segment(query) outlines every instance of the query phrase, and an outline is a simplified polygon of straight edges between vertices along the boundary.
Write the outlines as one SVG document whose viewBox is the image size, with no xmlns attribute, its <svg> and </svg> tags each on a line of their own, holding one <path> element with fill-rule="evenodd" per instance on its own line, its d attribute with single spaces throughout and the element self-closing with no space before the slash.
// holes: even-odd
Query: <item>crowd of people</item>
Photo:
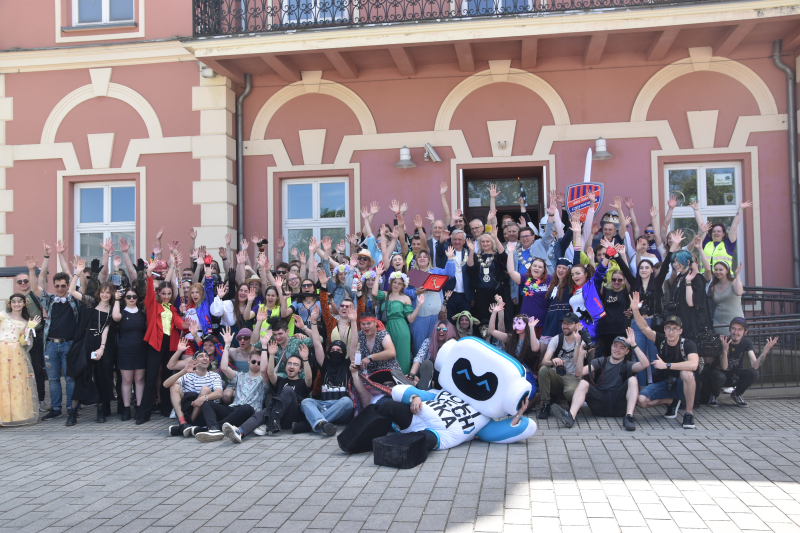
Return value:
<svg viewBox="0 0 800 533">
<path fill-rule="evenodd" d="M 748 406 L 743 396 L 777 339 L 771 339 L 756 357 L 742 308 L 741 266 L 733 263 L 737 226 L 750 202 L 742 203 L 731 227 L 704 221 L 694 204 L 699 233 L 689 240 L 680 229 L 667 231 L 676 200 L 671 196 L 663 224 L 657 207 L 650 208 L 650 220 L 640 232 L 631 198 L 616 198 L 599 222 L 594 218 L 603 208 L 569 216 L 562 195 L 551 190 L 545 216 L 532 221 L 522 197 L 518 213 L 497 219 L 495 185 L 489 187 L 491 205 L 487 220 L 466 220 L 459 209 L 450 212 L 441 184 L 445 220 L 406 216 L 407 205 L 392 200 L 384 224 L 377 221 L 381 208 L 376 201 L 362 209 L 362 231 L 336 243 L 327 237 L 290 249 L 284 262 L 285 238 L 278 237 L 273 258 L 268 258 L 266 240 L 255 234 L 232 251 L 230 234 L 218 249 L 219 264 L 204 246 L 195 246 L 195 231 L 186 249 L 176 239 L 162 249 L 163 228 L 158 233 L 151 257 L 133 262 L 129 242 L 107 240 L 99 259 L 67 258 L 65 243 L 43 244 L 43 257 L 26 256 L 27 271 L 15 277 L 15 290 L 0 318 L 3 340 L 0 367 L 0 425 L 51 423 L 67 413 L 66 426 L 76 425 L 83 406 L 96 406 L 95 421 L 104 423 L 114 410 L 123 420 L 145 425 L 155 414 L 177 418 L 169 433 L 208 442 L 227 438 L 237 444 L 250 435 L 311 432 L 332 436 L 366 406 L 391 402 L 391 388 L 401 383 L 423 391 L 437 389 L 436 356 L 447 341 L 476 337 L 522 364 L 533 390 L 525 406 L 538 420 L 554 416 L 569 429 L 585 403 L 595 416 L 621 417 L 624 429 L 636 430 L 635 410 L 665 405 L 667 418 L 675 418 L 683 406 L 683 428 L 694 428 L 694 408 L 700 404 L 715 407 L 724 390 L 738 407 Z M 382 407 L 386 409 L 426 409 L 424 403 Z M 43 402 L 48 384 L 50 405 Z"/>
</svg>

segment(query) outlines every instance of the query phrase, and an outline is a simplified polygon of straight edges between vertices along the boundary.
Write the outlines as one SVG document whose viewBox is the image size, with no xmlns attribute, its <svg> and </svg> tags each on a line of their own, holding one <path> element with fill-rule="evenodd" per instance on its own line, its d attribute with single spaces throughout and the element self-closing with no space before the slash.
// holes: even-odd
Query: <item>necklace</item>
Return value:
<svg viewBox="0 0 800 533">
<path fill-rule="evenodd" d="M 531 263 L 532 265 L 532 260 L 530 260 L 530 252 L 529 255 L 529 260 L 527 261 L 523 258 L 522 253 L 522 249 L 519 245 L 515 251 L 515 255 L 517 259 L 518 263 L 519 263 L 525 266 L 525 270 L 528 271 L 530 268 Z"/>
<path fill-rule="evenodd" d="M 454 254 L 453 259 L 456 264 L 458 267 L 462 267 L 467 263 L 468 259 L 468 254 L 467 250 L 462 250 L 462 259 L 460 260 L 456 259 L 456 254 L 459 252 L 455 251 L 454 250 Z"/>
<path fill-rule="evenodd" d="M 488 259 L 484 261 L 484 254 L 480 253 L 477 257 L 483 274 L 483 278 L 482 278 L 484 282 L 489 282 L 491 278 L 490 275 L 490 269 L 491 265 L 494 260 L 494 253 L 488 254 Z"/>
<path fill-rule="evenodd" d="M 523 290 L 523 295 L 528 296 L 533 296 L 534 293 L 537 292 L 540 286 L 540 282 L 544 281 L 545 278 L 533 280 L 529 277 L 524 285 Z"/>
</svg>

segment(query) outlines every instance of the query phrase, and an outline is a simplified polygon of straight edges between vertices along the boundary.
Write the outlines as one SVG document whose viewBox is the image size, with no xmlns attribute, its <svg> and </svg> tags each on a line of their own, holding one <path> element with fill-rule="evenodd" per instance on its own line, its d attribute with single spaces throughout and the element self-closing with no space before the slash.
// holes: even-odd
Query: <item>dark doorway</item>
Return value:
<svg viewBox="0 0 800 533">
<path fill-rule="evenodd" d="M 510 214 L 517 223 L 521 215 L 518 199 L 523 189 L 526 197 L 526 210 L 534 224 L 538 226 L 538 222 L 544 212 L 542 186 L 544 167 L 524 167 L 502 168 L 493 167 L 480 169 L 463 169 L 464 180 L 463 207 L 467 227 L 471 219 L 478 218 L 485 222 L 488 215 L 490 202 L 489 187 L 491 183 L 496 184 L 500 193 L 496 201 L 498 225 L 502 223 L 503 215 Z"/>
</svg>

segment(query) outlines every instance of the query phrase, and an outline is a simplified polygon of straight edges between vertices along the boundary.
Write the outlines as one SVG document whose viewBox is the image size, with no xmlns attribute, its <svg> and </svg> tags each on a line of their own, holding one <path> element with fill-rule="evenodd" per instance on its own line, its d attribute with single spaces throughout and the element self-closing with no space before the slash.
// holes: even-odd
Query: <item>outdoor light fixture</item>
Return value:
<svg viewBox="0 0 800 533">
<path fill-rule="evenodd" d="M 607 147 L 606 140 L 601 137 L 596 140 L 596 146 L 594 155 L 592 157 L 593 160 L 604 160 L 609 159 L 614 156 L 607 151 Z"/>
<path fill-rule="evenodd" d="M 406 169 L 418 166 L 411 160 L 411 156 L 410 149 L 404 145 L 400 150 L 400 160 L 393 166 L 400 168 Z"/>
</svg>

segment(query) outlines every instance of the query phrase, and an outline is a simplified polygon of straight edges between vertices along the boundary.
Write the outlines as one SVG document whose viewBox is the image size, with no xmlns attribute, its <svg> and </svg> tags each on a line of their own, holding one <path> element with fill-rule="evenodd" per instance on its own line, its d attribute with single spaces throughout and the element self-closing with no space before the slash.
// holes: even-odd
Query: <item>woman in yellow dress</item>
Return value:
<svg viewBox="0 0 800 533">
<path fill-rule="evenodd" d="M 26 296 L 16 292 L 10 298 L 6 307 L 6 313 L 0 312 L 0 426 L 11 426 L 32 424 L 38 422 L 38 395 L 32 366 L 28 351 L 33 339 L 29 337 L 39 322 L 40 316 L 31 321 L 26 304 Z"/>
</svg>

